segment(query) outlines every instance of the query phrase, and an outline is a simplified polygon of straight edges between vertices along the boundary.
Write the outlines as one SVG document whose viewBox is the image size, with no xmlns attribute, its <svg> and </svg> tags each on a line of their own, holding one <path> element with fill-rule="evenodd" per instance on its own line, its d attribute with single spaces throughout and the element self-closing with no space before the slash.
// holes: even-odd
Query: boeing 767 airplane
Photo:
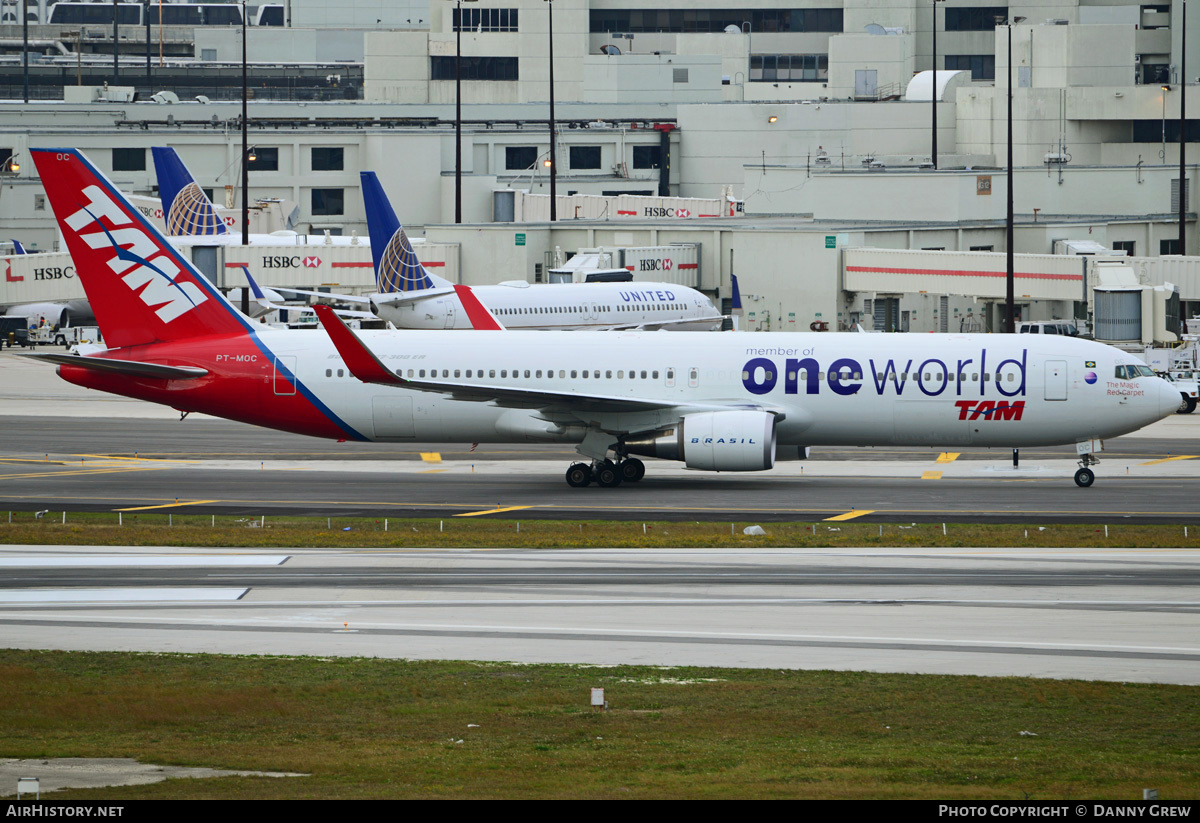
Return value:
<svg viewBox="0 0 1200 823">
<path fill-rule="evenodd" d="M 352 331 L 324 307 L 317 309 L 327 333 L 260 328 L 242 315 L 75 149 L 39 149 L 31 152 L 109 349 L 87 355 L 34 355 L 59 364 L 59 375 L 77 385 L 276 429 L 339 440 L 571 443 L 584 458 L 566 470 L 568 484 L 612 486 L 641 479 L 646 467 L 637 455 L 680 461 L 693 470 L 754 471 L 771 469 L 777 460 L 802 457 L 811 446 L 890 445 L 1016 447 L 1076 444 L 1081 458 L 1076 483 L 1091 486 L 1097 441 L 1125 434 L 1175 412 L 1179 393 L 1126 353 L 1095 342 L 1049 336 L 1011 335 L 740 334 L 615 332 L 483 331 L 463 336 L 434 331 Z"/>
</svg>

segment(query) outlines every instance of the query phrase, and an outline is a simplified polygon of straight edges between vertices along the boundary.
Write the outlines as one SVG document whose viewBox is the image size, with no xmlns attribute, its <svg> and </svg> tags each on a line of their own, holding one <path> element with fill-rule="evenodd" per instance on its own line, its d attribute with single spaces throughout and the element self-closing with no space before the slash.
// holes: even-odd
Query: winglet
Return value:
<svg viewBox="0 0 1200 823">
<path fill-rule="evenodd" d="M 247 266 L 243 265 L 241 267 L 249 284 L 250 289 L 253 296 L 257 301 L 264 301 L 266 298 L 260 287 L 251 275 Z"/>
<path fill-rule="evenodd" d="M 352 375 L 363 382 L 399 386 L 405 385 L 405 381 L 391 372 L 328 305 L 319 304 L 313 306 L 318 318 Z"/>
<path fill-rule="evenodd" d="M 457 284 L 453 287 L 465 310 L 473 328 L 477 330 L 506 330 L 503 326 L 487 308 L 482 304 L 469 286 Z"/>
</svg>

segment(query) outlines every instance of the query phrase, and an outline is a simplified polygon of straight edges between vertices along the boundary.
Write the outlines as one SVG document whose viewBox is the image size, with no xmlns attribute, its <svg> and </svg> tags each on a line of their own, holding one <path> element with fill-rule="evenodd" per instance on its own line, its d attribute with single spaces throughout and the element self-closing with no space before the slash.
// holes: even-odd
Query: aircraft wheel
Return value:
<svg viewBox="0 0 1200 823">
<path fill-rule="evenodd" d="M 1095 477 L 1094 473 L 1088 468 L 1080 468 L 1075 474 L 1075 481 L 1078 486 L 1082 488 L 1090 487 L 1094 483 Z"/>
<path fill-rule="evenodd" d="M 566 480 L 569 485 L 573 487 L 585 487 L 589 485 L 592 479 L 592 473 L 589 465 L 582 463 L 571 464 L 566 473 Z"/>
<path fill-rule="evenodd" d="M 1180 406 L 1177 410 L 1176 414 L 1191 414 L 1196 409 L 1197 403 L 1196 399 L 1182 394 L 1182 401 Z"/>
<path fill-rule="evenodd" d="M 637 458 L 629 458 L 622 462 L 619 467 L 623 482 L 636 482 L 643 478 L 645 474 L 645 464 Z"/>
<path fill-rule="evenodd" d="M 55 338 L 55 345 L 60 345 L 67 349 L 71 348 L 70 347 L 64 335 L 57 335 Z"/>
<path fill-rule="evenodd" d="M 604 487 L 615 487 L 620 485 L 622 481 L 622 474 L 615 464 L 608 460 L 606 460 L 598 466 L 595 473 L 597 483 Z"/>
</svg>

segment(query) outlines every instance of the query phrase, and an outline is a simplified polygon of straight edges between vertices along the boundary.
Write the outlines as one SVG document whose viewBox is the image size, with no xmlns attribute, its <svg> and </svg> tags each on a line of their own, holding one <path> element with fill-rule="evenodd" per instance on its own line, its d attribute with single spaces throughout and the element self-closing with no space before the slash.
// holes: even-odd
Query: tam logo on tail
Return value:
<svg viewBox="0 0 1200 823">
<path fill-rule="evenodd" d="M 180 270 L 168 256 L 161 254 L 157 244 L 138 228 L 99 186 L 91 185 L 82 190 L 89 203 L 63 220 L 63 224 L 76 232 L 81 240 L 94 250 L 110 246 L 115 254 L 107 264 L 164 323 L 170 323 L 209 299 L 196 284 L 186 281 L 176 282 Z M 99 220 L 106 216 L 114 228 L 107 230 Z M 98 230 L 84 233 L 84 229 L 94 226 Z M 149 260 L 157 255 L 156 262 Z"/>
</svg>

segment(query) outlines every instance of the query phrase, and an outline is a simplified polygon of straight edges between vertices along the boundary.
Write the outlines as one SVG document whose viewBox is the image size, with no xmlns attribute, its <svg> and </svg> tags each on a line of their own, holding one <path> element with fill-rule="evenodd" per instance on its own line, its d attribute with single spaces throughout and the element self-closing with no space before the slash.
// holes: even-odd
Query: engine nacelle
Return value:
<svg viewBox="0 0 1200 823">
<path fill-rule="evenodd" d="M 715 471 L 758 471 L 771 469 L 775 463 L 776 441 L 776 417 L 768 412 L 731 410 L 686 415 L 676 429 L 667 431 L 655 438 L 642 441 L 627 441 L 624 445 L 627 453 L 682 461 L 691 469 Z"/>
</svg>

